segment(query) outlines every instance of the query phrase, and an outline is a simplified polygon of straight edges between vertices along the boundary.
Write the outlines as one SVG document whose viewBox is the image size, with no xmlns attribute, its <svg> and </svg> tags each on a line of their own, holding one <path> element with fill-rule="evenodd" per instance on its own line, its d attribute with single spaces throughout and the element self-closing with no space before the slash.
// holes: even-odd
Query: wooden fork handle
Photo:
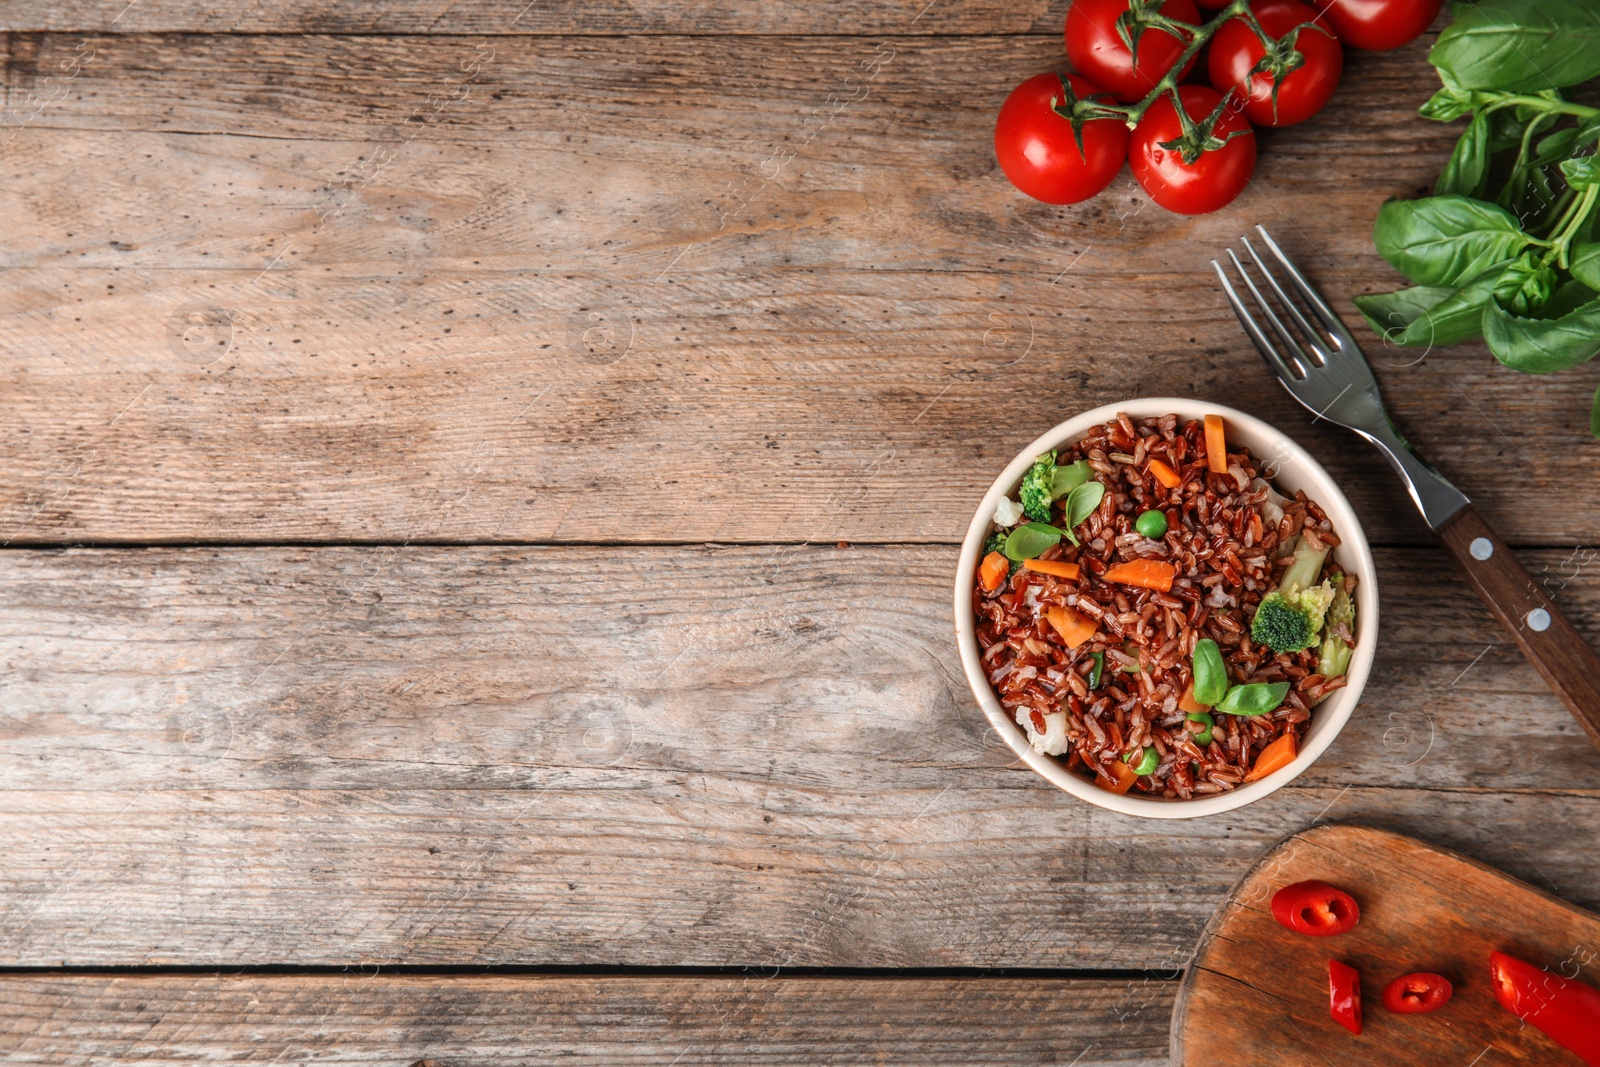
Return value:
<svg viewBox="0 0 1600 1067">
<path fill-rule="evenodd" d="M 1545 586 L 1531 577 L 1470 504 L 1446 520 L 1436 533 L 1462 572 L 1553 691 L 1558 695 L 1594 742 L 1600 747 L 1600 659 L 1551 599 Z"/>
</svg>

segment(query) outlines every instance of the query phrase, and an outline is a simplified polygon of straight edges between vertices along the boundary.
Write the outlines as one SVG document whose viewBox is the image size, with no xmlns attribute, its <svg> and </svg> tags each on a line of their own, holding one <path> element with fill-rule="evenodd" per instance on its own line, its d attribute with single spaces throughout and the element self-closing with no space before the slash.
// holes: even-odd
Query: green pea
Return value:
<svg viewBox="0 0 1600 1067">
<path fill-rule="evenodd" d="M 1138 516 L 1135 525 L 1137 532 L 1148 539 L 1157 540 L 1162 539 L 1168 530 L 1168 521 L 1164 513 L 1158 510 L 1146 510 Z"/>
<path fill-rule="evenodd" d="M 1143 776 L 1151 774 L 1158 768 L 1160 760 L 1156 749 L 1152 746 L 1144 748 L 1137 763 L 1133 764 L 1132 769 L 1136 775 Z M 1131 755 L 1123 757 L 1125 762 L 1131 762 Z"/>
<path fill-rule="evenodd" d="M 1095 690 L 1100 686 L 1104 671 L 1105 654 L 1098 651 L 1089 654 L 1093 664 L 1088 679 L 1088 687 Z"/>
<path fill-rule="evenodd" d="M 1214 718 L 1209 713 L 1203 712 L 1189 713 L 1186 719 L 1203 724 L 1204 730 L 1192 736 L 1196 745 L 1203 748 L 1209 745 L 1213 739 Z"/>
</svg>

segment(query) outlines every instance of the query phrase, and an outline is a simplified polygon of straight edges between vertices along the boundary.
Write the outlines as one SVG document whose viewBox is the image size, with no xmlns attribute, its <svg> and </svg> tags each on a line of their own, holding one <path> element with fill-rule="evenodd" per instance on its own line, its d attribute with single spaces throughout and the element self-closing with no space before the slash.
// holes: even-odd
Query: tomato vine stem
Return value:
<svg viewBox="0 0 1600 1067">
<path fill-rule="evenodd" d="M 1117 25 L 1136 62 L 1139 36 L 1150 29 L 1159 30 L 1181 40 L 1187 38 L 1187 44 L 1176 60 L 1140 102 L 1124 105 L 1109 102 L 1094 96 L 1079 98 L 1069 96 L 1055 106 L 1056 113 L 1073 124 L 1075 135 L 1080 136 L 1085 122 L 1115 118 L 1132 130 L 1159 99 L 1169 95 L 1185 132 L 1176 141 L 1163 143 L 1162 147 L 1180 152 L 1186 162 L 1192 163 L 1202 152 L 1222 147 L 1213 130 L 1229 108 L 1238 106 L 1231 93 L 1225 91 L 1213 112 L 1201 121 L 1192 121 L 1181 104 L 1178 86 L 1187 67 L 1224 24 L 1235 17 L 1244 21 L 1261 42 L 1266 54 L 1253 73 L 1269 73 L 1274 79 L 1274 99 L 1279 78 L 1303 64 L 1305 56 L 1294 49 L 1294 41 L 1300 30 L 1308 28 L 1330 33 L 1321 23 L 1321 16 L 1295 27 L 1282 40 L 1267 34 L 1251 10 L 1249 0 L 1232 0 L 1208 21 L 1198 26 L 1162 15 L 1157 7 L 1162 0 L 1136 0 Z M 1279 46 L 1280 41 L 1290 42 L 1286 55 Z"/>
</svg>

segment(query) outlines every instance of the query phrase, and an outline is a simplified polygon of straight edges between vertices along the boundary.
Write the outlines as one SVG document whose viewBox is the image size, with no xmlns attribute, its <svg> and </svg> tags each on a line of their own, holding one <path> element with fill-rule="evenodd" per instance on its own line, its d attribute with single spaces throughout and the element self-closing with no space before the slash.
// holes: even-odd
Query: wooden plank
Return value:
<svg viewBox="0 0 1600 1067">
<path fill-rule="evenodd" d="M 1348 433 L 1308 422 L 1261 369 L 1216 291 L 1207 261 L 1250 220 L 1267 220 L 1337 300 L 1398 284 L 1366 236 L 1381 199 L 1425 188 L 1446 156 L 1453 131 L 1414 116 L 1433 79 L 1418 50 L 1357 57 L 1329 116 L 1272 136 L 1254 187 L 1227 213 L 1186 221 L 1151 210 L 1126 175 L 1094 203 L 1058 210 L 1019 199 L 994 168 L 988 144 L 995 105 L 1019 77 L 1058 62 L 1053 37 L 943 38 L 938 43 L 792 37 L 591 39 L 213 37 L 16 35 L 5 77 L 21 118 L 7 133 L 1 338 L 11 356 L 0 380 L 0 440 L 11 476 L 0 489 L 0 541 L 23 543 L 217 541 L 954 541 L 991 474 L 1040 430 L 1088 404 L 1166 392 L 1216 397 L 1261 412 L 1335 467 L 1379 540 L 1414 543 L 1427 537 L 1382 462 Z M 1426 455 L 1459 478 L 1513 544 L 1592 544 L 1596 498 L 1583 416 L 1593 384 L 1580 373 L 1531 380 L 1500 367 L 1477 345 L 1426 355 L 1388 353 L 1373 347 L 1395 414 Z M 1530 493 L 1560 494 L 1563 507 L 1526 507 Z"/>
<path fill-rule="evenodd" d="M 689 1065 L 739 1063 L 1011 1064 L 1166 1065 L 1166 1026 L 1175 982 L 1157 980 L 804 978 L 769 974 L 726 977 L 566 977 L 376 976 L 354 973 L 332 976 L 0 976 L 0 993 L 8 1007 L 0 1018 L 0 1048 L 12 1064 L 285 1062 L 392 1067 L 427 1060 L 440 1067 L 483 1067 L 540 1062 Z"/>
<path fill-rule="evenodd" d="M 1206 1067 L 1223 1061 L 1240 1067 L 1275 1067 L 1283 1063 L 1346 1062 L 1355 1057 L 1370 1067 L 1407 1067 L 1419 1063 L 1539 1063 L 1563 1061 L 1555 1043 L 1498 1005 L 1489 979 L 1489 955 L 1498 949 L 1591 983 L 1600 975 L 1593 946 L 1600 937 L 1600 916 L 1578 909 L 1490 868 L 1402 836 L 1347 826 L 1322 826 L 1288 839 L 1248 874 L 1208 925 L 1181 989 L 1173 1023 L 1172 1062 L 1183 1067 Z M 1273 896 L 1282 887 L 1306 880 L 1325 881 L 1351 894 L 1360 906 L 1360 924 L 1336 938 L 1311 939 L 1280 927 L 1269 910 Z M 1419 971 L 1441 974 L 1455 987 L 1449 1005 L 1428 1015 L 1396 1015 L 1383 1009 L 1380 993 L 1391 980 Z M 1334 1021 L 1329 1008 L 1329 958 L 1358 969 L 1362 988 L 1362 1024 L 1359 1038 Z"/>
<path fill-rule="evenodd" d="M 1272 841 L 1320 819 L 1363 819 L 1451 846 L 1587 906 L 1598 904 L 1595 854 L 1569 844 L 1600 831 L 1600 772 L 1580 731 L 1434 551 L 1383 551 L 1384 643 L 1368 696 L 1342 737 L 1300 784 L 1230 816 L 1173 826 L 1121 818 L 1072 800 L 1014 762 L 963 689 L 948 631 L 948 548 L 521 549 L 417 547 L 13 551 L 0 554 L 0 836 L 0 964 L 474 963 L 1129 968 L 1180 966 L 1221 895 Z M 1600 616 L 1589 570 L 1559 594 L 1580 620 Z M 1535 556 L 1561 574 L 1562 554 Z"/>
<path fill-rule="evenodd" d="M 950 769 L 1001 754 L 962 679 L 948 620 L 954 553 L 939 547 L 681 549 L 194 549 L 25 551 L 0 554 L 3 747 L 0 776 L 11 788 L 124 790 L 179 781 L 196 789 L 523 787 L 525 770 L 608 765 L 618 744 L 662 770 L 757 775 L 821 786 L 829 775 L 925 790 L 948 785 Z M 1600 772 L 1580 730 L 1442 556 L 1434 550 L 1379 550 L 1377 558 L 1383 620 L 1376 666 L 1357 715 L 1308 776 L 1319 785 L 1600 789 Z M 1600 581 L 1570 553 L 1542 552 L 1526 557 L 1593 641 L 1600 629 Z M 605 729 L 583 741 L 599 713 Z"/>
<path fill-rule="evenodd" d="M 144 32 L 374 34 L 562 34 L 633 35 L 669 33 L 730 34 L 909 35 L 1061 33 L 1067 0 L 965 0 L 958 4 L 933 0 L 816 0 L 803 4 L 763 4 L 756 0 L 528 0 L 510 4 L 481 0 L 382 0 L 378 2 L 305 0 L 198 7 L 175 0 L 137 0 L 125 7 L 80 0 L 15 0 L 0 11 L 0 29 L 26 31 Z"/>
<path fill-rule="evenodd" d="M 1434 839 L 1592 908 L 1597 902 L 1594 857 L 1571 843 L 1600 833 L 1600 798 L 1593 792 L 1436 791 L 1374 787 L 1287 787 L 1234 821 L 1151 825 L 1072 803 L 1020 773 L 952 771 L 949 791 L 827 788 L 705 772 L 670 773 L 630 767 L 604 772 L 525 772 L 529 788 L 215 791 L 153 787 L 124 793 L 17 790 L 0 792 L 0 826 L 8 843 L 0 906 L 0 963 L 9 966 L 477 965 L 484 964 L 792 967 L 1181 968 L 1227 889 L 1273 842 L 1322 818 L 1348 818 Z"/>
<path fill-rule="evenodd" d="M 1439 531 L 1441 543 L 1465 578 L 1511 636 L 1550 690 L 1557 694 L 1592 741 L 1600 748 L 1600 657 L 1569 620 L 1547 590 L 1532 577 L 1469 503 L 1456 512 Z"/>
</svg>

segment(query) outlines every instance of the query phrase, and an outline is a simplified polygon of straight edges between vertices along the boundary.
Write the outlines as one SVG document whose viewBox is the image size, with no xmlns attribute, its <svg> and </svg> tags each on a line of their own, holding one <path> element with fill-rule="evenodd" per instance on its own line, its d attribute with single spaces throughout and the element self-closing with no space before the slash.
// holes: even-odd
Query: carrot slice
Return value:
<svg viewBox="0 0 1600 1067">
<path fill-rule="evenodd" d="M 1197 713 L 1209 711 L 1211 706 L 1198 703 L 1194 698 L 1192 681 L 1184 690 L 1178 702 L 1178 709 L 1188 713 Z"/>
<path fill-rule="evenodd" d="M 1224 420 L 1220 415 L 1206 414 L 1204 418 L 1204 426 L 1207 449 L 1207 461 L 1209 470 L 1213 473 L 1226 474 L 1228 469 L 1225 436 Z"/>
<path fill-rule="evenodd" d="M 1029 559 L 1022 562 L 1024 569 L 1066 579 L 1075 579 L 1079 577 L 1080 571 L 1079 564 L 1065 561 L 1046 561 L 1035 559 Z"/>
<path fill-rule="evenodd" d="M 1111 786 L 1101 786 L 1110 792 L 1120 795 L 1126 794 L 1139 777 L 1127 764 L 1120 760 L 1113 760 L 1109 772 L 1115 780 L 1115 784 Z M 1105 769 L 1105 765 L 1101 764 L 1101 769 Z"/>
<path fill-rule="evenodd" d="M 1170 591 L 1176 576 L 1176 567 L 1168 562 L 1150 559 L 1139 559 L 1116 564 L 1107 569 L 1103 576 L 1106 581 L 1136 586 L 1162 592 Z"/>
<path fill-rule="evenodd" d="M 1046 609 L 1045 614 L 1047 619 L 1056 630 L 1068 648 L 1074 649 L 1094 636 L 1098 629 L 1098 622 L 1068 608 L 1052 606 Z"/>
<path fill-rule="evenodd" d="M 1258 756 L 1254 765 L 1244 778 L 1246 782 L 1255 781 L 1287 766 L 1295 759 L 1298 753 L 1298 745 L 1294 732 L 1287 732 L 1266 746 Z"/>
<path fill-rule="evenodd" d="M 1167 489 L 1177 488 L 1181 483 L 1181 478 L 1171 466 L 1159 460 L 1151 459 L 1148 464 L 1148 472 Z"/>
<path fill-rule="evenodd" d="M 992 592 L 1000 586 L 1009 572 L 1009 563 L 1004 555 L 997 551 L 991 551 L 981 562 L 979 570 L 980 581 L 985 591 Z"/>
</svg>

